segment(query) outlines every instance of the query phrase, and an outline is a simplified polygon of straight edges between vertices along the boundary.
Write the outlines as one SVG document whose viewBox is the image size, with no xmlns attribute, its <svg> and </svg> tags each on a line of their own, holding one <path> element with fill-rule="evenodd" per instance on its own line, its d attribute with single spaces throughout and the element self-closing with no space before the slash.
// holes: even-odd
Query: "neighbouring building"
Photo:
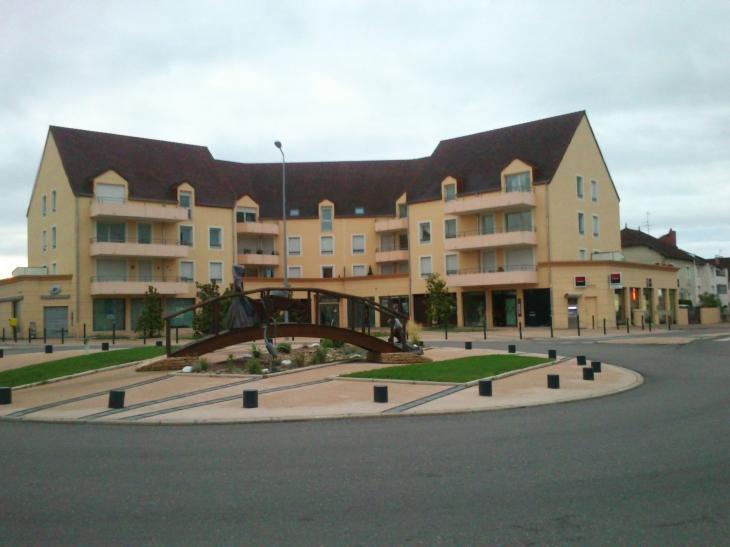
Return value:
<svg viewBox="0 0 730 547">
<path fill-rule="evenodd" d="M 586 327 L 636 320 L 641 316 L 663 322 L 677 307 L 677 267 L 663 262 L 622 261 L 618 194 L 584 111 L 442 141 L 430 156 L 413 160 L 287 163 L 287 273 L 293 287 L 315 286 L 371 298 L 411 314 L 417 322 L 425 322 L 426 277 L 435 272 L 444 277 L 457 302 L 451 321 L 457 325 L 524 326 Z M 0 320 L 16 319 L 22 333 L 32 326 L 64 325 L 72 334 L 108 332 L 113 326 L 121 333 L 132 331 L 141 310 L 143 293 L 152 285 L 160 292 L 165 311 L 180 310 L 196 301 L 196 282 L 229 285 L 234 262 L 247 266 L 246 289 L 280 285 L 285 272 L 281 163 L 247 164 L 216 160 L 205 147 L 51 126 L 28 208 L 28 269 L 0 282 Z M 362 319 L 334 298 L 321 304 L 319 321 L 349 326 Z M 190 317 L 180 316 L 179 326 L 189 326 Z"/>
</svg>

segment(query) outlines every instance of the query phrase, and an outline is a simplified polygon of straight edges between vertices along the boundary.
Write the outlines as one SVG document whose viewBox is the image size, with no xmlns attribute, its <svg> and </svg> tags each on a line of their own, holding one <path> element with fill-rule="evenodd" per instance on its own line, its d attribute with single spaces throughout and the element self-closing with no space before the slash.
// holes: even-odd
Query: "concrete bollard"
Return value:
<svg viewBox="0 0 730 547">
<path fill-rule="evenodd" d="M 601 373 L 601 362 L 599 361 L 591 361 L 591 366 L 595 374 L 596 373 Z"/>
<path fill-rule="evenodd" d="M 156 341 L 156 347 L 161 347 L 163 346 L 163 342 L 161 341 Z"/>
<path fill-rule="evenodd" d="M 53 346 L 51 345 L 46 345 L 45 348 L 45 353 L 48 354 L 52 354 L 53 352 Z"/>
<path fill-rule="evenodd" d="M 555 374 L 548 374 L 547 377 L 547 387 L 550 389 L 559 389 L 560 387 L 559 375 Z"/>
<path fill-rule="evenodd" d="M 581 356 L 577 356 L 577 364 L 580 366 L 585 366 L 586 364 L 586 357 L 583 355 L 579 355 Z"/>
<path fill-rule="evenodd" d="M 374 402 L 379 403 L 388 403 L 388 386 L 380 385 L 375 385 L 374 388 Z"/>
<path fill-rule="evenodd" d="M 508 352 L 512 354 L 516 353 L 516 345 L 509 345 L 508 348 Z"/>
<path fill-rule="evenodd" d="M 0 349 L 0 358 L 4 358 L 4 349 Z"/>
<path fill-rule="evenodd" d="M 243 408 L 258 408 L 258 390 L 243 390 Z"/>
<path fill-rule="evenodd" d="M 472 343 L 471 341 L 467 341 L 466 343 L 465 341 L 465 349 L 468 350 L 472 350 Z"/>
<path fill-rule="evenodd" d="M 9 387 L 0 387 L 0 405 L 8 405 L 12 403 L 12 389 Z"/>
<path fill-rule="evenodd" d="M 586 380 L 593 381 L 594 379 L 594 370 L 591 368 L 587 367 L 583 369 L 583 379 Z"/>
<path fill-rule="evenodd" d="M 481 396 L 492 397 L 492 380 L 479 380 L 479 395 Z"/>
<path fill-rule="evenodd" d="M 550 349 L 552 350 L 549 350 L 548 355 L 549 359 L 553 359 L 553 360 L 557 359 L 557 352 L 558 351 Z"/>
<path fill-rule="evenodd" d="M 109 398 L 108 407 L 115 409 L 120 409 L 124 408 L 125 392 L 124 390 L 111 390 L 109 393 Z"/>
<path fill-rule="evenodd" d="M 103 342 L 102 345 L 102 351 L 109 351 L 109 343 L 107 342 Z"/>
</svg>

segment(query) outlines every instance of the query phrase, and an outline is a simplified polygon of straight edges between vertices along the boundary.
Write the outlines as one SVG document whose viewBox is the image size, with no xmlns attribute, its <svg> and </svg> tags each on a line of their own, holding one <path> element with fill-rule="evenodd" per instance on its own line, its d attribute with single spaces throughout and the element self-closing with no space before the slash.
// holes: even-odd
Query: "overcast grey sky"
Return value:
<svg viewBox="0 0 730 547">
<path fill-rule="evenodd" d="M 289 161 L 310 161 L 411 158 L 429 155 L 440 140 L 579 110 L 586 110 L 620 195 L 622 224 L 637 228 L 650 215 L 652 236 L 676 229 L 680 247 L 705 257 L 730 252 L 730 1 L 591 2 L 381 1 L 253 1 L 217 2 L 0 0 L 0 279 L 26 262 L 26 210 L 49 124 L 204 145 L 216 158 L 244 162 L 269 162 L 281 159 L 272 141 L 282 140 Z"/>
</svg>

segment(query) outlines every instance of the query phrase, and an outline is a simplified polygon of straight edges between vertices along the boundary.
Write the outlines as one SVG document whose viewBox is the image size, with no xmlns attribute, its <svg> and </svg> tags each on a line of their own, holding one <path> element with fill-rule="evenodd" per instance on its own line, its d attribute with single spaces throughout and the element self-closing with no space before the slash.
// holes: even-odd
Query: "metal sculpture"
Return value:
<svg viewBox="0 0 730 547">
<path fill-rule="evenodd" d="M 225 328 L 228 330 L 234 330 L 254 326 L 262 321 L 252 304 L 249 298 L 242 295 L 233 297 L 225 319 Z M 232 269 L 234 281 L 234 293 L 243 293 L 243 278 L 246 266 L 235 264 Z"/>
</svg>

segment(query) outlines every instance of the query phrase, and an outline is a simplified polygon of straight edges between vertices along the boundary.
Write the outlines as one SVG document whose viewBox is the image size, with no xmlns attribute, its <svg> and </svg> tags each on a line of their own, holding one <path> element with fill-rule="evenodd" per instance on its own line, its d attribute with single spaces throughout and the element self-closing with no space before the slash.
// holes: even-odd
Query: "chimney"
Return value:
<svg viewBox="0 0 730 547">
<path fill-rule="evenodd" d="M 670 244 L 675 247 L 677 246 L 676 239 L 676 232 L 672 229 L 670 229 L 668 233 L 658 238 L 659 240 Z"/>
</svg>

